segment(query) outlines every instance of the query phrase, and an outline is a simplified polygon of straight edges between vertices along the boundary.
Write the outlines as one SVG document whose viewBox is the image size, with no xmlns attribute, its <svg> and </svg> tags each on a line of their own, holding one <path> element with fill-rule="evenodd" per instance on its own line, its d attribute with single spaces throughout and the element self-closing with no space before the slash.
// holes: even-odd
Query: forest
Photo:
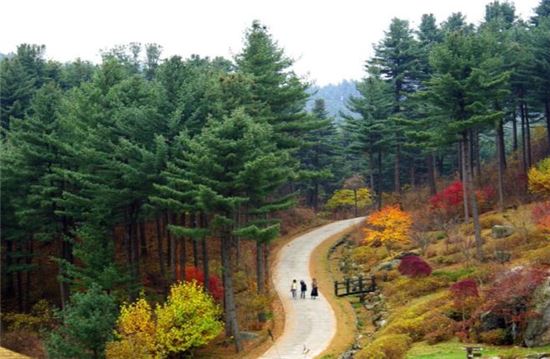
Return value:
<svg viewBox="0 0 550 359">
<path fill-rule="evenodd" d="M 475 264 L 490 261 L 494 253 L 485 246 L 483 212 L 499 213 L 550 197 L 550 126 L 550 0 L 541 0 L 530 19 L 518 18 L 512 3 L 495 1 L 486 6 L 484 21 L 471 25 L 459 11 L 441 21 L 430 14 L 423 15 L 415 29 L 404 19 L 393 18 L 364 67 L 365 76 L 347 91 L 346 109 L 335 115 L 328 110 L 322 89 L 311 99 L 312 85 L 292 71 L 292 62 L 265 25 L 255 20 L 245 31 L 242 49 L 232 58 L 162 56 L 161 44 L 128 43 L 103 51 L 99 65 L 79 58 L 67 64 L 45 59 L 46 45 L 22 44 L 0 60 L 1 180 L 1 235 L 2 345 L 35 357 L 66 358 L 173 358 L 208 353 L 211 341 L 220 341 L 228 354 L 248 349 L 244 333 L 264 329 L 273 316 L 270 274 L 272 254 L 279 237 L 332 220 L 374 213 L 369 219 L 371 228 L 380 228 L 406 212 L 417 213 L 404 223 L 418 233 L 468 226 Z M 429 245 L 421 235 L 366 230 L 365 243 L 392 252 L 395 248 L 386 244 L 409 235 L 414 245 L 425 250 Z M 541 201 L 533 215 L 549 248 L 550 204 Z M 469 290 L 457 286 L 460 296 Z"/>
</svg>

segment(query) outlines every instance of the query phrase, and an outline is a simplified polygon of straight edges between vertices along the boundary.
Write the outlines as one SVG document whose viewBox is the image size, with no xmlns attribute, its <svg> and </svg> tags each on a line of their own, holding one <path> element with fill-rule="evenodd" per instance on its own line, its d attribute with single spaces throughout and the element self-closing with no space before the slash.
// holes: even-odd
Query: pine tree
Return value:
<svg viewBox="0 0 550 359">
<path fill-rule="evenodd" d="M 390 117 L 393 109 L 392 92 L 391 86 L 386 82 L 382 80 L 376 72 L 373 72 L 361 82 L 357 84 L 357 89 L 361 96 L 349 98 L 348 108 L 354 115 L 348 116 L 344 116 L 345 122 L 345 130 L 350 133 L 351 141 L 350 150 L 357 154 L 361 155 L 366 154 L 368 157 L 370 184 L 371 188 L 375 188 L 378 209 L 382 207 L 383 154 L 392 145 L 392 134 L 390 122 Z M 376 185 L 374 179 L 376 176 Z"/>
<path fill-rule="evenodd" d="M 275 139 L 279 148 L 297 148 L 301 146 L 303 134 L 309 130 L 315 128 L 316 124 L 309 121 L 303 109 L 308 96 L 305 92 L 308 86 L 301 81 L 290 69 L 294 61 L 285 56 L 284 52 L 272 38 L 266 27 L 255 20 L 252 25 L 245 33 L 245 43 L 242 52 L 235 59 L 238 72 L 243 74 L 252 81 L 251 91 L 253 103 L 246 108 L 252 116 L 265 118 L 275 131 Z"/>
<path fill-rule="evenodd" d="M 46 347 L 49 357 L 60 358 L 85 358 L 96 359 L 105 358 L 105 349 L 106 343 L 113 338 L 113 330 L 117 317 L 117 307 L 114 298 L 101 290 L 99 286 L 94 285 L 84 293 L 75 293 L 71 298 L 71 302 L 65 310 L 57 313 L 62 324 L 50 334 L 46 342 Z"/>
<path fill-rule="evenodd" d="M 384 39 L 379 44 L 375 46 L 375 55 L 369 65 L 377 69 L 381 76 L 391 87 L 393 96 L 392 111 L 392 120 L 387 124 L 392 126 L 392 131 L 394 134 L 394 182 L 395 192 L 400 194 L 401 188 L 401 168 L 402 146 L 405 141 L 401 120 L 406 116 L 407 109 L 405 102 L 410 94 L 415 91 L 417 80 L 416 76 L 418 65 L 418 47 L 411 30 L 408 21 L 393 18 L 389 29 L 386 33 Z"/>
<path fill-rule="evenodd" d="M 316 126 L 318 128 L 307 133 L 304 138 L 304 145 L 298 155 L 301 164 L 300 177 L 304 184 L 304 188 L 307 198 L 307 204 L 317 211 L 319 206 L 319 199 L 322 189 L 330 188 L 330 181 L 333 175 L 336 152 L 336 129 L 333 124 L 333 119 L 329 117 L 325 107 L 325 103 L 323 99 L 316 99 L 310 116 L 318 123 Z"/>
</svg>

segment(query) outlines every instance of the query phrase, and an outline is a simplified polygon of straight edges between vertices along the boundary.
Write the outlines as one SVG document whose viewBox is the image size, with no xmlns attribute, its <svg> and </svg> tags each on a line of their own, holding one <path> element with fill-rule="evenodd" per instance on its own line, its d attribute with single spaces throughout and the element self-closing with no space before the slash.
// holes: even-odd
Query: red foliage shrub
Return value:
<svg viewBox="0 0 550 359">
<path fill-rule="evenodd" d="M 545 231 L 550 231 L 550 201 L 546 201 L 548 202 L 543 202 L 534 206 L 532 210 L 532 216 L 534 221 L 539 228 Z"/>
<path fill-rule="evenodd" d="M 457 179 L 441 191 L 432 196 L 429 201 L 432 209 L 442 211 L 446 216 L 451 217 L 461 215 L 463 208 L 463 202 L 464 190 L 462 182 Z M 484 209 L 488 207 L 493 201 L 496 195 L 496 192 L 492 186 L 488 185 L 479 190 L 476 191 L 476 197 L 478 201 L 479 208 Z"/>
<path fill-rule="evenodd" d="M 443 210 L 451 214 L 460 211 L 463 201 L 463 187 L 462 182 L 457 180 L 452 183 L 441 191 L 432 196 L 429 202 L 432 208 L 439 209 Z"/>
<path fill-rule="evenodd" d="M 476 313 L 472 316 L 478 319 L 485 313 L 489 312 L 499 317 L 503 320 L 507 327 L 515 327 L 517 335 L 514 339 L 516 341 L 520 338 L 528 318 L 535 314 L 530 309 L 530 303 L 535 289 L 541 285 L 548 276 L 547 271 L 535 268 L 528 268 L 526 269 L 518 269 L 507 272 L 494 282 L 494 283 L 484 294 L 485 299 L 482 305 L 477 308 Z"/>
<path fill-rule="evenodd" d="M 424 260 L 421 257 L 413 255 L 409 255 L 402 258 L 400 263 L 398 267 L 398 271 L 402 274 L 413 278 L 429 276 L 431 274 L 432 270 L 431 266 Z"/>
<path fill-rule="evenodd" d="M 216 301 L 220 302 L 223 298 L 223 288 L 222 283 L 219 277 L 212 274 L 209 278 L 209 291 L 212 296 Z M 195 280 L 200 284 L 204 286 L 204 273 L 199 268 L 192 266 L 187 266 L 185 269 L 185 281 L 191 281 Z"/>
<path fill-rule="evenodd" d="M 476 281 L 472 279 L 465 279 L 460 281 L 453 284 L 450 288 L 451 293 L 452 293 L 455 300 L 463 300 L 469 297 L 478 297 L 479 295 Z"/>
</svg>

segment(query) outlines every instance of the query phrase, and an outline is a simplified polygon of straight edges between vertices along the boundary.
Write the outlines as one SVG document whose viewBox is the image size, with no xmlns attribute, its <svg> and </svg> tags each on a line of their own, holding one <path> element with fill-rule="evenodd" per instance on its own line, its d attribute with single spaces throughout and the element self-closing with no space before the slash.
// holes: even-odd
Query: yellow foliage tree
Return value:
<svg viewBox="0 0 550 359">
<path fill-rule="evenodd" d="M 389 252 L 394 243 L 408 243 L 410 240 L 409 233 L 412 223 L 412 218 L 407 212 L 403 211 L 397 206 L 387 206 L 381 210 L 370 215 L 367 220 L 368 227 L 365 230 L 365 236 L 364 241 L 368 244 L 378 242 L 386 246 Z"/>
<path fill-rule="evenodd" d="M 134 303 L 123 305 L 117 323 L 116 336 L 118 340 L 107 343 L 106 354 L 107 358 L 118 359 L 123 359 L 140 358 L 149 359 L 158 358 L 155 339 L 156 324 L 153 317 L 151 308 L 149 304 L 143 297 Z"/>
<path fill-rule="evenodd" d="M 533 193 L 541 195 L 546 197 L 550 196 L 550 157 L 549 157 L 539 162 L 536 166 L 531 168 L 528 173 L 528 183 L 529 191 Z"/>
<path fill-rule="evenodd" d="M 132 359 L 136 358 L 153 359 L 167 358 L 171 354 L 183 353 L 194 347 L 198 347 L 207 343 L 217 336 L 222 331 L 223 326 L 220 320 L 221 310 L 210 295 L 195 281 L 176 284 L 172 286 L 167 301 L 161 305 L 157 305 L 154 312 L 148 302 L 142 298 L 132 304 L 123 306 L 117 322 L 116 340 L 107 344 L 106 355 L 108 359 Z"/>
<path fill-rule="evenodd" d="M 362 209 L 372 204 L 372 199 L 371 194 L 368 188 L 363 187 L 356 190 L 352 189 L 341 189 L 336 191 L 331 198 L 327 201 L 326 208 L 330 210 L 341 208 L 352 208 L 356 205 L 358 209 Z"/>
<path fill-rule="evenodd" d="M 161 349 L 162 354 L 179 353 L 186 351 L 191 348 L 201 346 L 207 343 L 213 339 L 222 331 L 223 327 L 219 319 L 221 312 L 219 308 L 212 299 L 196 281 L 191 281 L 173 286 L 167 301 L 163 306 L 157 306 L 155 313 L 157 317 L 157 324 L 156 339 Z"/>
</svg>

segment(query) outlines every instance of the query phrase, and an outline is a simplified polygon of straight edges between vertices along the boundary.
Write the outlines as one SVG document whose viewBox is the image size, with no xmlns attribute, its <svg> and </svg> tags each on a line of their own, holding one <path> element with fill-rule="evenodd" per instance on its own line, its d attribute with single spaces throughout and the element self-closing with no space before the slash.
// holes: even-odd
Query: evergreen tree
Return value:
<svg viewBox="0 0 550 359">
<path fill-rule="evenodd" d="M 244 48 L 240 54 L 236 56 L 237 71 L 250 78 L 252 82 L 251 90 L 253 103 L 247 107 L 247 111 L 256 118 L 261 117 L 267 119 L 268 123 L 273 126 L 276 144 L 281 148 L 298 148 L 302 145 L 302 135 L 317 125 L 309 121 L 303 109 L 308 96 L 306 92 L 308 85 L 303 83 L 290 69 L 294 62 L 284 55 L 283 51 L 273 39 L 266 27 L 255 20 L 252 25 L 246 32 Z"/>
<path fill-rule="evenodd" d="M 393 96 L 392 107 L 392 120 L 387 122 L 392 128 L 394 135 L 393 139 L 394 157 L 394 185 L 396 194 L 401 192 L 401 168 L 402 146 L 405 141 L 402 123 L 401 121 L 406 115 L 407 110 L 405 102 L 410 94 L 414 92 L 417 84 L 418 54 L 418 47 L 411 30 L 408 21 L 393 18 L 389 29 L 386 33 L 384 38 L 375 48 L 375 55 L 370 62 L 370 66 L 374 68 L 380 73 L 382 78 L 390 84 Z"/>
<path fill-rule="evenodd" d="M 23 119 L 30 109 L 30 104 L 35 91 L 42 86 L 45 80 L 44 70 L 45 68 L 45 62 L 43 56 L 45 49 L 44 45 L 36 45 L 22 44 L 17 47 L 17 51 L 15 57 L 3 59 L 0 64 L 0 110 L 1 125 L 4 130 L 9 130 L 12 118 Z"/>
<path fill-rule="evenodd" d="M 307 198 L 305 202 L 317 212 L 319 205 L 319 198 L 321 193 L 321 189 L 330 189 L 330 180 L 334 177 L 333 173 L 336 153 L 336 130 L 333 124 L 333 120 L 329 116 L 325 108 L 324 100 L 320 99 L 316 99 L 311 114 L 317 123 L 318 128 L 307 133 L 304 138 L 304 146 L 298 155 L 301 165 L 300 178 L 304 183 L 304 188 Z"/>
<path fill-rule="evenodd" d="M 81 293 L 75 293 L 71 298 L 71 302 L 65 310 L 56 313 L 62 324 L 50 334 L 46 342 L 46 347 L 49 357 L 56 358 L 84 358 L 97 359 L 105 357 L 105 345 L 113 336 L 113 330 L 117 317 L 117 306 L 113 297 L 103 292 L 99 286 L 93 285 L 88 291 Z"/>
<path fill-rule="evenodd" d="M 349 147 L 351 151 L 359 155 L 368 155 L 370 187 L 375 188 L 378 209 L 382 208 L 383 155 L 393 143 L 391 128 L 389 124 L 393 108 L 392 90 L 391 85 L 381 79 L 376 72 L 372 73 L 356 86 L 360 96 L 349 98 L 348 108 L 354 115 L 344 116 L 345 122 L 344 127 L 347 132 L 351 134 L 351 143 Z"/>
</svg>

